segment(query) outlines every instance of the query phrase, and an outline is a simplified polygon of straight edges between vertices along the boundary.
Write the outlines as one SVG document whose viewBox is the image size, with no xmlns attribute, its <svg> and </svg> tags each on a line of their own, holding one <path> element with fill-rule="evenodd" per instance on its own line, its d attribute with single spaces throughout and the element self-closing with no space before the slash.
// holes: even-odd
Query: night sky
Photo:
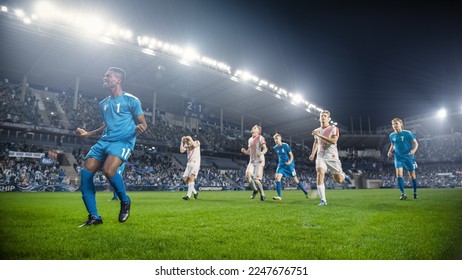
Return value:
<svg viewBox="0 0 462 280">
<path fill-rule="evenodd" d="M 85 11 L 98 12 L 111 21 L 132 29 L 137 34 L 149 35 L 165 41 L 195 48 L 198 53 L 227 63 L 234 71 L 238 69 L 246 70 L 295 93 L 300 93 L 308 100 L 330 110 L 334 119 L 351 129 L 351 118 L 357 130 L 360 116 L 364 126 L 369 118 L 373 127 L 388 124 L 393 117 L 407 117 L 431 113 L 444 106 L 451 111 L 462 109 L 462 6 L 455 1 L 436 1 L 424 4 L 420 1 L 265 1 L 173 0 L 159 1 L 81 0 L 77 1 L 55 1 L 61 7 L 66 3 L 70 8 Z M 17 5 L 32 6 L 33 1 L 8 1 Z"/>
</svg>

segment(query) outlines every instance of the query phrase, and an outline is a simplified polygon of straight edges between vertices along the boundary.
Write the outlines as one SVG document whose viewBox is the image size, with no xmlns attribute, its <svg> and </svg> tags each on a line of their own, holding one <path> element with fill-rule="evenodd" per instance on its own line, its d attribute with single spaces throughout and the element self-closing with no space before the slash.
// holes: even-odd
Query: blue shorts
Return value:
<svg viewBox="0 0 462 280">
<path fill-rule="evenodd" d="M 96 144 L 92 146 L 90 150 L 84 159 L 90 158 L 94 158 L 102 163 L 106 158 L 109 155 L 117 156 L 124 162 L 129 158 L 134 148 L 134 143 L 127 141 L 120 141 L 114 142 L 102 140 L 99 140 Z"/>
<path fill-rule="evenodd" d="M 395 167 L 395 169 L 402 168 L 406 170 L 407 171 L 413 171 L 416 169 L 417 165 L 417 164 L 412 156 L 407 156 L 409 157 L 400 157 L 399 159 L 395 157 L 394 161 Z"/>
<path fill-rule="evenodd" d="M 294 165 L 289 165 L 283 164 L 285 165 L 278 165 L 276 172 L 276 174 L 281 174 L 284 176 L 282 177 L 287 177 L 291 178 L 297 176 Z"/>
</svg>

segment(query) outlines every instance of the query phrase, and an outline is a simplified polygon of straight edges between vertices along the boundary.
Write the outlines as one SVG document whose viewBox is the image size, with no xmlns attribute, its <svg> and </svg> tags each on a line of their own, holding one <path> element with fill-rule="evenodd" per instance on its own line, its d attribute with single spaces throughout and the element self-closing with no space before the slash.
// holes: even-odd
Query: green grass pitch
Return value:
<svg viewBox="0 0 462 280">
<path fill-rule="evenodd" d="M 267 191 L 267 201 L 251 200 L 249 191 L 245 192 L 234 191 L 224 192 L 202 191 L 198 200 L 185 201 L 181 199 L 183 192 L 130 192 L 132 203 L 131 216 L 123 225 L 117 221 L 119 202 L 109 201 L 113 193 L 97 192 L 97 201 L 99 212 L 104 221 L 104 225 L 77 228 L 87 217 L 80 193 L 0 193 L 0 259 L 15 260 L 132 260 L 338 260 L 449 260 L 462 258 L 462 189 L 421 189 L 417 200 L 412 199 L 412 192 L 408 190 L 408 201 L 399 201 L 399 190 L 383 189 L 368 190 L 327 190 L 328 206 L 317 206 L 319 199 L 306 199 L 301 191 L 283 191 L 283 201 L 271 201 L 274 191 Z"/>
</svg>

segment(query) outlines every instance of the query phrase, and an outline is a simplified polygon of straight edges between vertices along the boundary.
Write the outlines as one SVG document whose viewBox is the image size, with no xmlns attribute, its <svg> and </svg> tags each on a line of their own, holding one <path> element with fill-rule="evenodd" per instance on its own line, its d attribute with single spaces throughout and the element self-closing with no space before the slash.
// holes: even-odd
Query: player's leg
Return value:
<svg viewBox="0 0 462 280">
<path fill-rule="evenodd" d="M 325 174 L 326 170 L 322 168 L 317 168 L 317 190 L 320 197 L 321 201 L 319 205 L 324 206 L 322 205 L 327 205 L 327 202 L 325 192 L 325 186 L 324 182 Z"/>
<path fill-rule="evenodd" d="M 256 164 L 255 166 L 254 175 L 254 183 L 260 193 L 260 200 L 263 201 L 264 201 L 266 196 L 265 195 L 264 190 L 262 185 L 263 173 L 264 165 L 260 164 Z"/>
<path fill-rule="evenodd" d="M 275 176 L 275 182 L 276 186 L 277 196 L 273 197 L 273 200 L 281 200 L 282 198 L 282 184 L 281 180 L 283 176 L 282 173 L 278 173 L 278 171 L 277 169 Z"/>
<path fill-rule="evenodd" d="M 414 199 L 417 199 L 418 195 L 417 197 L 417 185 L 416 174 L 415 169 L 414 171 L 410 171 L 408 172 L 412 182 L 413 190 L 413 195 Z"/>
<path fill-rule="evenodd" d="M 96 203 L 96 191 L 93 180 L 94 175 L 100 167 L 100 161 L 92 157 L 87 157 L 84 164 L 84 168 L 82 169 L 80 174 L 81 178 L 81 185 L 80 187 L 82 195 L 82 199 L 85 205 L 86 209 L 88 213 L 88 220 L 79 226 L 86 226 L 98 224 L 102 224 L 103 222 L 101 217 L 98 213 Z"/>
<path fill-rule="evenodd" d="M 109 155 L 104 162 L 103 167 L 103 172 L 106 177 L 116 192 L 118 196 L 122 202 L 129 202 L 129 199 L 126 193 L 125 186 L 123 181 L 123 177 L 116 171 L 124 162 L 118 157 L 113 155 Z"/>
<path fill-rule="evenodd" d="M 332 160 L 332 162 L 328 163 L 329 170 L 331 171 L 333 179 L 338 183 L 343 183 L 344 181 L 348 183 L 348 184 L 352 184 L 352 180 L 351 179 L 342 169 L 341 163 L 340 160 Z"/>
<path fill-rule="evenodd" d="M 396 169 L 396 173 L 397 185 L 400 190 L 401 193 L 400 200 L 404 200 L 407 198 L 405 192 L 404 185 L 403 168 L 404 167 L 397 167 Z M 396 159 L 395 161 L 395 168 L 396 166 Z M 398 166 L 400 166 L 399 164 Z"/>
<path fill-rule="evenodd" d="M 182 199 L 187 200 L 191 199 L 190 198 L 190 196 L 188 196 L 189 191 L 189 187 L 191 171 L 191 165 L 187 165 L 183 174 L 183 181 L 185 186 L 187 186 L 187 195 L 183 196 Z"/>
<path fill-rule="evenodd" d="M 116 190 L 117 194 L 121 201 L 121 205 L 118 219 L 121 223 L 126 221 L 130 215 L 131 201 L 129 197 L 126 193 L 125 185 L 122 176 L 117 171 L 118 169 L 123 163 L 130 155 L 130 149 L 125 146 L 125 143 L 116 142 L 111 144 L 107 151 L 109 154 L 104 162 L 102 170 L 104 174 L 110 183 L 112 187 Z M 122 155 L 116 152 L 122 150 Z"/>
<path fill-rule="evenodd" d="M 297 176 L 294 176 L 293 179 L 295 183 L 296 183 L 298 188 L 303 191 L 306 197 L 307 199 L 308 197 L 308 192 L 302 182 L 302 181 L 299 180 Z"/>
<path fill-rule="evenodd" d="M 197 193 L 194 186 L 195 186 L 195 174 L 191 174 L 189 177 L 188 182 L 188 186 L 187 197 L 190 198 L 191 198 L 191 196 L 194 192 L 195 199 Z"/>
<path fill-rule="evenodd" d="M 254 171 L 254 165 L 251 163 L 249 163 L 246 170 L 246 178 L 249 184 L 250 189 L 253 191 L 252 196 L 251 194 L 251 199 L 254 199 L 255 197 L 258 193 L 258 191 L 254 183 L 253 177 Z"/>
<path fill-rule="evenodd" d="M 325 161 L 322 157 L 317 157 L 316 160 L 316 167 L 317 177 L 316 181 L 317 185 L 317 190 L 320 197 L 321 201 L 319 205 L 324 206 L 322 205 L 327 205 L 327 202 L 325 194 L 325 183 L 324 185 L 325 174 L 327 171 L 327 165 Z"/>
<path fill-rule="evenodd" d="M 403 163 L 404 169 L 408 171 L 409 176 L 410 176 L 413 188 L 413 193 L 414 199 L 417 199 L 417 185 L 416 174 L 415 170 L 417 166 L 417 164 L 412 156 L 409 156 Z"/>
</svg>

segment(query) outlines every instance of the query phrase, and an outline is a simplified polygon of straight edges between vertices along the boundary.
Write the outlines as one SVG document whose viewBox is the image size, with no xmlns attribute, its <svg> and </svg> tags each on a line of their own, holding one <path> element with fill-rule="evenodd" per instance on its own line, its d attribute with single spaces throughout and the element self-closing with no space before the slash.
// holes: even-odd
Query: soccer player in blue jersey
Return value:
<svg viewBox="0 0 462 280">
<path fill-rule="evenodd" d="M 90 132 L 80 128 L 75 129 L 78 135 L 87 137 L 93 135 L 102 134 L 100 140 L 94 145 L 85 157 L 84 167 L 81 172 L 81 188 L 82 196 L 88 215 L 88 219 L 79 227 L 102 224 L 103 221 L 97 210 L 95 193 L 96 191 L 93 182 L 94 173 L 101 169 L 113 188 L 114 188 L 121 203 L 118 221 L 122 223 L 126 221 L 130 214 L 131 201 L 126 192 L 122 176 L 117 172 L 118 168 L 126 162 L 135 146 L 137 134 L 143 133 L 147 128 L 147 124 L 142 109 L 140 100 L 131 94 L 124 91 L 122 85 L 126 78 L 125 71 L 120 68 L 114 67 L 110 67 L 107 71 L 103 79 L 103 87 L 110 90 L 110 95 L 99 103 L 100 114 L 104 122 L 101 127 Z"/>
<path fill-rule="evenodd" d="M 397 184 L 401 192 L 400 200 L 408 199 L 405 193 L 404 184 L 403 169 L 407 170 L 412 181 L 414 195 L 414 199 L 417 199 L 417 183 L 415 169 L 417 165 L 415 161 L 414 156 L 418 148 L 418 143 L 412 132 L 403 129 L 404 125 L 403 121 L 399 118 L 394 118 L 391 122 L 394 131 L 389 136 L 391 144 L 387 155 L 391 158 L 394 154 L 394 163 L 396 171 Z"/>
<path fill-rule="evenodd" d="M 276 170 L 275 176 L 277 196 L 273 197 L 273 200 L 282 200 L 282 184 L 281 180 L 283 176 L 288 178 L 292 178 L 297 185 L 299 189 L 303 191 L 307 199 L 308 197 L 308 193 L 303 184 L 298 178 L 295 170 L 295 166 L 294 157 L 290 147 L 287 143 L 282 142 L 282 137 L 280 134 L 276 133 L 273 137 L 276 145 L 273 147 L 275 151 L 278 156 L 278 166 Z"/>
</svg>

